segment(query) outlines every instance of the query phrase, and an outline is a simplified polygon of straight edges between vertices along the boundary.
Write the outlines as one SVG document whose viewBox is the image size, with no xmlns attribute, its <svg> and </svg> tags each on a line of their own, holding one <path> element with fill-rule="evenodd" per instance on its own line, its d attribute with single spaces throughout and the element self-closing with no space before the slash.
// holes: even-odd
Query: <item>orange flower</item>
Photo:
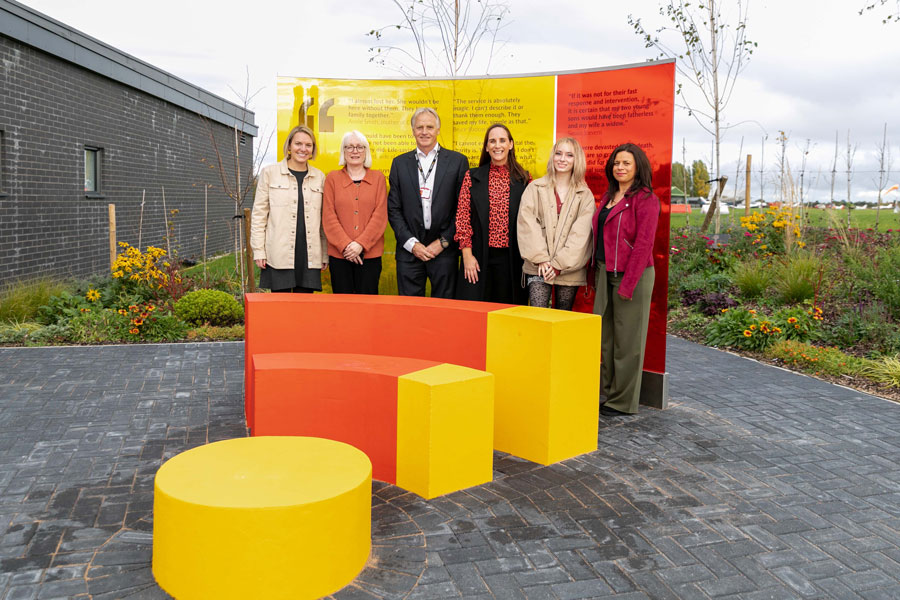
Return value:
<svg viewBox="0 0 900 600">
<path fill-rule="evenodd" d="M 786 321 L 790 324 L 798 323 L 796 322 L 798 321 L 795 317 L 791 317 Z"/>
<path fill-rule="evenodd" d="M 143 319 L 135 319 L 131 322 L 137 327 L 141 326 L 143 323 Z"/>
<path fill-rule="evenodd" d="M 742 334 L 746 337 L 751 337 L 752 335 L 752 331 L 748 330 L 744 330 Z"/>
<path fill-rule="evenodd" d="M 136 335 L 139 334 L 139 329 L 135 328 L 133 328 L 129 330 L 129 333 Z"/>
</svg>

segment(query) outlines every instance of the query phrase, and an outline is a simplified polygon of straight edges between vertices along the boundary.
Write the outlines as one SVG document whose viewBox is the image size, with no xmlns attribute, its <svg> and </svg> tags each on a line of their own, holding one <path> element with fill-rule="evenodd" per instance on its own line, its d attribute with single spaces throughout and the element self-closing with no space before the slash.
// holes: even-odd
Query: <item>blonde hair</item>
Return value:
<svg viewBox="0 0 900 600">
<path fill-rule="evenodd" d="M 363 166 L 366 168 L 370 168 L 372 164 L 372 160 L 369 143 L 366 137 L 359 130 L 351 130 L 343 135 L 341 143 L 341 148 L 338 166 L 344 166 L 346 163 L 345 152 L 344 148 L 350 138 L 357 138 L 365 148 L 365 157 Z"/>
<path fill-rule="evenodd" d="M 554 156 L 559 147 L 563 144 L 568 144 L 572 146 L 575 157 L 573 168 L 569 176 L 571 184 L 576 187 L 585 183 L 586 167 L 586 156 L 580 144 L 575 138 L 569 137 L 565 137 L 556 141 L 551 151 L 547 167 L 547 176 L 551 183 L 556 184 L 556 171 L 554 163 Z"/>
<path fill-rule="evenodd" d="M 290 145 L 294 135 L 301 132 L 306 134 L 311 138 L 313 145 L 313 149 L 310 159 L 316 159 L 318 148 L 315 136 L 312 130 L 308 127 L 304 125 L 298 125 L 291 130 L 287 136 L 286 140 L 283 147 L 283 155 L 286 159 L 290 157 Z"/>
</svg>

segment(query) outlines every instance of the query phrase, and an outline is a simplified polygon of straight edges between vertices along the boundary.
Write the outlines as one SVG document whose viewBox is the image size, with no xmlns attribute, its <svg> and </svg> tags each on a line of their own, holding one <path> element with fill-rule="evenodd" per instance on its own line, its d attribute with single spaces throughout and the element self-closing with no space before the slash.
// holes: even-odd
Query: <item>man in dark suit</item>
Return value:
<svg viewBox="0 0 900 600">
<path fill-rule="evenodd" d="M 458 246 L 454 241 L 457 204 L 461 185 L 468 168 L 468 160 L 463 154 L 438 146 L 437 141 L 440 130 L 440 119 L 433 108 L 418 108 L 412 116 L 411 123 L 417 146 L 416 150 L 394 157 L 389 175 L 388 216 L 397 240 L 396 255 L 398 290 L 400 295 L 425 296 L 426 278 L 431 281 L 432 297 L 453 298 L 458 265 Z"/>
</svg>

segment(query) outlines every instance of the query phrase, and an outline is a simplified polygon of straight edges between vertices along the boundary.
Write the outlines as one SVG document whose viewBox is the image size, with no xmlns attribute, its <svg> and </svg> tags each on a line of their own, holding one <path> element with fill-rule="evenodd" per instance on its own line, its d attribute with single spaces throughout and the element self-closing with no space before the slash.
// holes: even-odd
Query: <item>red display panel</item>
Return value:
<svg viewBox="0 0 900 600">
<path fill-rule="evenodd" d="M 557 76 L 556 138 L 572 136 L 582 144 L 587 156 L 587 182 L 598 202 L 608 188 L 604 168 L 610 152 L 621 143 L 632 142 L 641 147 L 647 154 L 653 170 L 653 187 L 662 204 L 653 252 L 656 279 L 653 291 L 644 365 L 644 370 L 665 373 L 670 213 L 670 189 L 673 134 L 675 65 L 673 61 L 650 65 Z"/>
</svg>

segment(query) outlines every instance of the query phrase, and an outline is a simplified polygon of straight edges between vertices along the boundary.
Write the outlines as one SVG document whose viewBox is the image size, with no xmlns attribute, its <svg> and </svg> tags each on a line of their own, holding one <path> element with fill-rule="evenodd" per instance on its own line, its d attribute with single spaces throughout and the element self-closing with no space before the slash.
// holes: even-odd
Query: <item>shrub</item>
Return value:
<svg viewBox="0 0 900 600">
<path fill-rule="evenodd" d="M 682 313 L 675 317 L 670 313 L 673 318 L 668 325 L 668 329 L 672 332 L 687 332 L 691 333 L 703 330 L 708 322 L 708 318 L 695 312 L 682 309 Z"/>
<path fill-rule="evenodd" d="M 775 278 L 777 290 L 783 303 L 794 304 L 813 299 L 815 295 L 818 281 L 821 274 L 821 266 L 813 257 L 798 256 L 789 259 L 783 263 L 779 269 Z"/>
<path fill-rule="evenodd" d="M 175 303 L 174 309 L 177 316 L 191 325 L 198 326 L 205 324 L 216 326 L 229 326 L 241 322 L 243 318 L 243 308 L 239 302 L 228 293 L 216 290 L 196 290 L 187 294 Z"/>
<path fill-rule="evenodd" d="M 820 347 L 793 340 L 783 340 L 776 343 L 765 352 L 767 356 L 781 360 L 788 366 L 817 375 L 823 373 L 838 376 L 844 374 L 858 374 L 866 362 L 861 359 L 848 355 L 833 347 Z"/>
<path fill-rule="evenodd" d="M 900 355 L 890 357 L 883 357 L 879 359 L 867 361 L 865 365 L 860 370 L 860 374 L 876 381 L 892 387 L 896 387 L 900 388 Z"/>
<path fill-rule="evenodd" d="M 785 339 L 805 342 L 818 336 L 822 320 L 820 308 L 807 305 L 783 308 L 775 313 L 772 319 L 776 326 L 781 330 L 780 335 Z"/>
<path fill-rule="evenodd" d="M 71 337 L 71 328 L 67 325 L 61 324 L 43 326 L 32 333 L 26 341 L 27 345 L 45 345 L 64 344 L 70 341 Z"/>
<path fill-rule="evenodd" d="M 115 310 L 111 309 L 82 309 L 79 315 L 70 322 L 73 341 L 80 343 L 130 342 L 141 341 L 149 341 L 154 342 L 183 340 L 189 326 L 173 315 L 159 313 L 152 304 L 144 305 L 133 305 L 126 309 Z"/>
<path fill-rule="evenodd" d="M 856 347 L 857 353 L 870 351 L 880 354 L 892 354 L 900 352 L 900 328 L 880 302 L 875 301 L 845 308 L 822 334 L 821 338 L 823 342 L 843 348 Z"/>
<path fill-rule="evenodd" d="M 684 302 L 686 306 L 694 306 L 698 307 L 700 312 L 707 316 L 716 316 L 724 311 L 722 310 L 737 307 L 737 302 L 727 295 L 722 293 L 715 292 L 703 294 L 701 290 L 692 290 L 684 294 Z"/>
<path fill-rule="evenodd" d="M 894 319 L 900 321 L 900 245 L 878 250 L 872 259 L 867 261 L 859 261 L 851 272 L 856 275 L 861 284 L 859 287 L 870 292 L 872 296 L 883 303 Z"/>
<path fill-rule="evenodd" d="M 744 262 L 738 264 L 734 271 L 733 281 L 740 292 L 741 297 L 748 299 L 754 299 L 762 296 L 771 284 L 773 279 L 773 273 L 770 265 L 765 264 L 762 261 L 752 260 Z"/>
<path fill-rule="evenodd" d="M 77 343 L 97 343 L 123 341 L 127 339 L 130 326 L 127 315 L 122 315 L 111 309 L 84 309 L 76 316 L 69 321 L 72 340 Z"/>
<path fill-rule="evenodd" d="M 24 344 L 34 332 L 41 328 L 40 324 L 32 322 L 16 322 L 0 324 L 0 343 L 7 344 Z"/>
<path fill-rule="evenodd" d="M 719 292 L 727 292 L 731 287 L 731 279 L 727 274 L 715 272 L 703 271 L 684 275 L 678 280 L 677 287 L 678 291 L 683 294 L 688 291 L 695 290 L 699 290 L 704 293 Z"/>
<path fill-rule="evenodd" d="M 231 341 L 242 340 L 244 337 L 244 325 L 234 325 L 229 327 L 203 326 L 189 330 L 186 337 L 190 341 Z"/>
<path fill-rule="evenodd" d="M 734 348 L 757 351 L 763 350 L 775 341 L 774 337 L 782 331 L 773 325 L 771 321 L 757 316 L 756 311 L 745 309 L 729 309 L 725 308 L 717 319 L 708 325 L 705 330 L 706 344 L 713 346 Z"/>
<path fill-rule="evenodd" d="M 791 307 L 777 312 L 771 317 L 759 313 L 755 310 L 740 308 L 732 309 L 724 308 L 718 318 L 707 326 L 705 331 L 706 341 L 708 345 L 756 351 L 764 350 L 777 341 L 786 339 L 805 340 L 816 337 L 821 319 L 821 309 L 814 307 Z"/>
<path fill-rule="evenodd" d="M 34 320 L 38 313 L 39 308 L 47 303 L 52 296 L 62 293 L 65 287 L 63 283 L 49 279 L 43 278 L 27 282 L 19 282 L 7 285 L 0 293 L 0 322 L 21 322 Z"/>
</svg>

